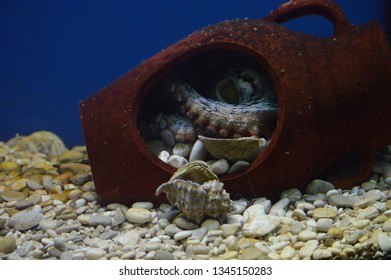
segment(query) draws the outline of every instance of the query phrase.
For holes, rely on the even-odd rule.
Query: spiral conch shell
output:
[[[158,195],[165,191],[168,200],[171,204],[179,208],[182,213],[190,220],[197,222],[201,222],[205,216],[216,218],[221,215],[231,212],[233,208],[233,203],[230,199],[230,195],[223,189],[223,183],[218,181],[218,177],[209,170],[205,162],[198,161],[194,161],[182,167],[173,175],[169,181],[159,186],[155,193]]]

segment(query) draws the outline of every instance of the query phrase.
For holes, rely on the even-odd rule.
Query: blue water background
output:
[[[53,1],[35,0],[0,0],[0,141],[6,141],[16,134],[27,135],[38,130],[51,130],[62,138],[68,147],[84,144],[78,110],[78,102],[99,90],[156,53],[202,27],[228,19],[243,18],[261,18],[286,1],[282,0],[163,0],[91,1],[59,0]],[[380,0],[336,0],[352,23],[358,25],[377,19],[385,26],[384,6],[386,1]],[[285,25],[294,30],[325,37],[332,33],[332,24],[320,17],[313,16],[291,22]]]

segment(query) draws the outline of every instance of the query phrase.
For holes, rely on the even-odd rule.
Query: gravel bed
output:
[[[335,188],[330,182],[315,180],[302,190],[292,188],[281,193],[280,200],[272,202],[266,197],[234,200],[234,211],[217,220],[208,218],[197,224],[188,220],[174,207],[167,203],[156,205],[145,200],[129,205],[114,203],[104,206],[98,204],[85,147],[79,146],[68,150],[57,136],[49,132],[40,131],[26,137],[16,137],[7,142],[0,142],[0,259],[58,259],[63,260],[106,259],[151,259],[155,260],[172,259],[355,259],[388,259],[391,255],[391,147],[386,147],[379,154],[371,178],[359,185],[344,190]]]

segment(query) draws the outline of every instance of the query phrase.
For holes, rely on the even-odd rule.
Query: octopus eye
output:
[[[223,80],[216,85],[216,96],[219,101],[231,104],[235,104],[235,105],[239,104],[240,100],[240,91],[238,87],[237,81],[230,77]]]

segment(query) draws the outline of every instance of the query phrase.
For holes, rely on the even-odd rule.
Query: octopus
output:
[[[165,79],[158,85],[164,103],[169,101],[170,106],[164,106],[167,110],[159,113],[149,122],[142,122],[139,127],[144,139],[160,138],[168,145],[172,147],[175,143],[195,142],[199,135],[215,138],[230,138],[253,137],[269,139],[277,122],[278,108],[276,94],[269,77],[261,74],[254,69],[238,67],[234,69],[230,69],[223,75],[222,79],[216,81],[212,87],[212,91],[208,93],[200,93],[188,82],[178,74]],[[157,104],[165,104],[158,100]]]

